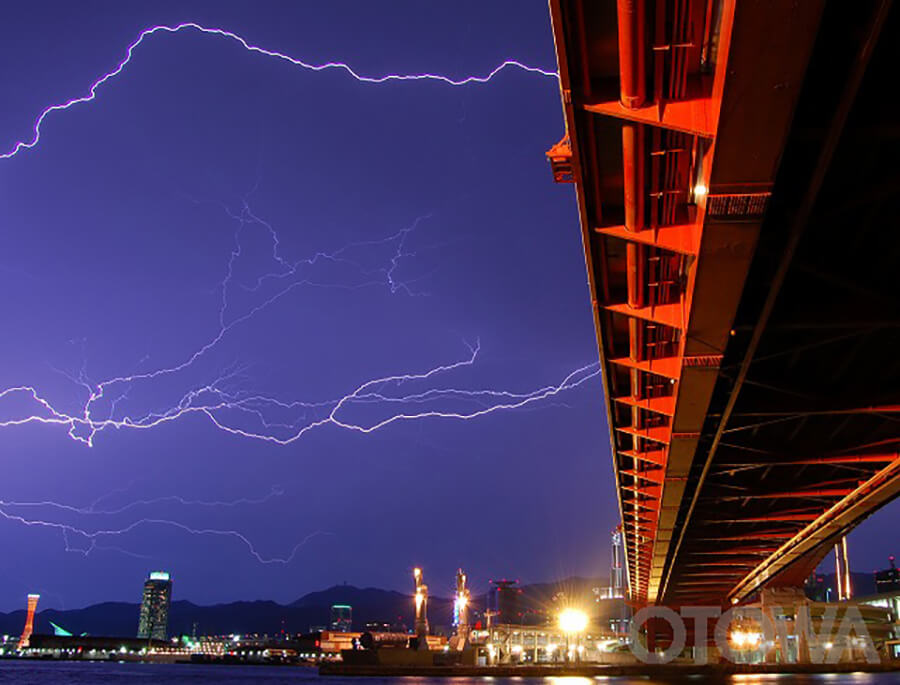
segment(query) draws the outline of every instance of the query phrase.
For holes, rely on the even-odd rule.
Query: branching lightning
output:
[[[468,421],[496,413],[540,406],[600,375],[597,362],[581,366],[558,381],[532,390],[458,387],[442,381],[476,364],[481,350],[478,340],[458,359],[419,370],[382,373],[356,382],[333,398],[286,398],[240,387],[247,368],[236,363],[199,381],[182,378],[209,357],[233,331],[301,288],[383,289],[395,296],[424,295],[415,285],[415,279],[401,277],[403,263],[423,248],[411,248],[411,238],[432,216],[419,216],[410,225],[385,236],[294,259],[284,256],[277,229],[251,207],[249,193],[236,210],[221,206],[237,227],[219,290],[217,325],[207,340],[174,363],[96,381],[89,377],[86,358],[77,373],[61,372],[84,394],[77,407],[63,406],[37,385],[21,384],[0,389],[0,429],[34,424],[60,427],[72,440],[91,447],[105,430],[131,431],[152,429],[193,416],[206,420],[217,429],[243,438],[284,445],[295,443],[309,432],[330,427],[365,435],[398,423],[427,420]],[[170,518],[138,515],[137,510],[158,505],[216,508],[261,504],[283,493],[275,487],[267,496],[226,501],[209,501],[170,496],[133,501],[118,507],[99,507],[106,494],[85,508],[51,501],[0,501],[0,519],[31,527],[60,531],[68,550],[87,556],[96,550],[111,549],[138,557],[142,554],[102,544],[146,526],[164,526],[190,534],[230,538],[241,544],[262,564],[288,564],[310,540],[327,532],[313,531],[282,556],[267,556],[241,531],[189,525]],[[50,114],[95,101],[100,87],[122,74],[142,42],[156,34],[194,32],[235,42],[249,52],[276,59],[311,72],[335,70],[365,84],[431,81],[454,87],[488,83],[503,71],[512,69],[556,80],[559,73],[507,59],[486,74],[459,78],[429,73],[364,75],[343,62],[312,63],[250,43],[234,32],[190,22],[169,26],[159,25],[141,31],[116,67],[94,80],[82,95],[46,107],[34,121],[31,139],[16,142],[0,159],[9,159],[40,144],[42,127]],[[270,266],[245,283],[236,276],[236,266],[244,258],[245,232],[258,229],[271,241]],[[157,408],[135,407],[138,398],[148,396],[147,386],[162,379],[178,381],[177,399]],[[129,515],[128,523],[111,525],[107,517]],[[249,304],[234,304],[243,297],[251,299]]]
[[[166,496],[152,499],[135,501],[115,510],[97,511],[90,507],[82,508],[50,501],[25,502],[0,500],[0,518],[23,525],[59,531],[63,536],[66,552],[74,552],[86,556],[97,550],[112,550],[141,558],[147,557],[119,547],[112,547],[99,544],[102,539],[124,536],[144,526],[164,526],[194,535],[224,537],[238,540],[259,563],[266,564],[289,564],[307,543],[316,537],[331,534],[323,531],[316,531],[307,535],[293,546],[285,556],[264,556],[247,536],[239,531],[206,527],[194,527],[172,519],[152,517],[142,517],[120,526],[109,528],[88,528],[45,518],[34,518],[15,513],[15,509],[30,508],[50,509],[72,514],[108,516],[121,513],[139,506],[176,502],[184,506],[221,507],[235,507],[240,505],[261,504],[283,493],[279,488],[274,488],[266,497],[255,499],[243,498],[231,501],[204,501],[187,499],[177,496]],[[73,539],[86,544],[80,546],[73,543]]]
[[[415,294],[409,281],[398,280],[396,273],[401,260],[416,254],[407,248],[407,237],[429,216],[418,217],[412,225],[382,239],[351,244],[332,252],[321,252],[293,262],[280,255],[280,240],[273,226],[256,214],[245,197],[239,212],[224,209],[238,225],[221,288],[218,332],[177,364],[91,383],[84,368],[72,380],[85,389],[87,397],[79,412],[64,411],[32,386],[24,385],[0,389],[0,400],[23,401],[33,409],[0,421],[0,428],[36,423],[65,426],[73,439],[92,446],[97,433],[109,429],[148,429],[194,414],[204,415],[220,429],[243,436],[286,444],[293,442],[309,431],[327,425],[367,433],[396,422],[427,418],[470,419],[498,411],[524,407],[578,385],[599,372],[594,364],[575,371],[557,385],[525,393],[490,390],[473,391],[458,388],[428,389],[407,395],[390,394],[375,389],[427,381],[434,376],[475,364],[480,346],[470,346],[470,355],[454,363],[436,366],[423,372],[391,375],[364,381],[349,393],[331,400],[284,400],[262,395],[230,392],[225,386],[236,374],[227,372],[209,382],[190,387],[172,407],[135,416],[117,410],[126,402],[133,385],[184,372],[219,344],[233,330],[299,287],[354,287],[385,286],[393,293]],[[341,61],[316,64],[252,44],[234,32],[186,22],[172,26],[160,25],[143,30],[127,49],[118,65],[92,82],[86,94],[46,108],[35,121],[32,140],[19,142],[0,158],[9,158],[39,143],[42,123],[51,112],[66,110],[75,105],[94,101],[101,86],[123,72],[144,40],[158,33],[193,31],[236,42],[247,51],[280,60],[309,71],[340,70],[362,83],[379,84],[395,81],[437,81],[453,87],[487,83],[505,69],[515,69],[556,79],[558,73],[507,59],[485,75],[456,78],[430,73],[365,76]],[[275,270],[259,275],[254,284],[240,286],[247,292],[265,294],[256,304],[241,312],[231,315],[228,298],[236,261],[242,256],[241,232],[252,223],[264,228],[270,236]],[[424,409],[398,412],[368,423],[348,417],[355,406],[376,404],[409,405],[435,403],[445,400],[479,402],[479,408],[467,410]],[[352,266],[364,280],[351,284],[318,282],[312,271],[322,261]],[[389,245],[396,247],[387,264],[373,271],[364,269],[348,255],[353,249]],[[260,425],[256,431],[233,425],[227,416],[235,413],[256,418]],[[265,408],[300,411],[291,421],[273,422],[266,417]],[[108,411],[100,417],[95,406],[106,399]],[[273,292],[265,292],[264,286],[274,283],[280,286]],[[284,429],[277,435],[270,431],[274,428]],[[321,413],[308,420],[308,413]]]
[[[411,225],[383,238],[348,244],[336,250],[292,261],[280,255],[278,234],[274,227],[251,210],[247,195],[238,214],[225,207],[226,214],[237,223],[234,242],[220,286],[218,329],[210,339],[175,364],[92,383],[83,365],[77,376],[65,374],[86,393],[86,399],[78,411],[67,411],[55,405],[34,386],[17,386],[0,390],[0,401],[17,399],[21,413],[0,421],[0,429],[34,423],[66,427],[69,437],[90,446],[103,430],[147,430],[193,415],[206,418],[217,428],[234,435],[285,445],[293,443],[311,431],[328,426],[366,434],[399,422],[428,419],[469,420],[494,413],[527,407],[573,389],[599,374],[598,363],[587,364],[569,373],[558,383],[522,393],[505,390],[423,386],[476,363],[481,345],[470,345],[466,357],[418,372],[392,374],[364,380],[345,394],[331,399],[283,399],[260,393],[232,389],[241,367],[226,370],[210,381],[188,387],[177,402],[166,408],[135,415],[126,411],[129,398],[139,392],[140,386],[168,376],[180,375],[220,344],[234,328],[246,323],[299,287],[356,288],[381,287],[394,294],[417,294],[397,273],[401,260],[417,255],[406,242],[429,216],[419,216]],[[235,268],[243,253],[242,233],[251,225],[258,225],[271,243],[271,260],[276,268],[256,276],[250,285],[235,283]],[[380,267],[366,268],[354,255],[355,251],[386,247],[389,253]],[[228,294],[236,287],[260,297],[245,309],[235,312]],[[315,270],[319,264],[337,265],[350,271],[338,274],[343,280],[328,280]],[[109,395],[107,411],[100,412],[97,405]],[[276,284],[274,290],[265,290],[265,284]],[[418,388],[412,392],[400,392],[412,386]]]
[[[66,110],[76,105],[90,102],[96,99],[98,88],[121,74],[132,59],[134,52],[145,39],[159,33],[176,33],[191,30],[237,42],[247,51],[284,61],[308,71],[319,72],[329,70],[338,70],[344,72],[359,82],[373,84],[409,81],[434,81],[455,87],[487,83],[504,70],[515,69],[545,77],[558,78],[558,72],[526,65],[516,60],[506,60],[485,75],[454,79],[445,75],[428,73],[410,74],[389,74],[378,76],[368,76],[360,74],[347,63],[339,62],[329,62],[322,64],[313,64],[277,51],[270,50],[251,44],[238,34],[223,29],[206,27],[193,22],[186,22],[174,26],[160,25],[143,30],[127,48],[125,56],[114,69],[102,75],[91,84],[86,94],[46,107],[37,118],[33,126],[33,135],[30,141],[18,141],[11,149],[0,155],[0,159],[12,158],[22,150],[36,147],[40,141],[42,125],[47,116],[53,112]]]
[[[250,498],[244,497],[229,501],[215,500],[199,500],[186,498],[176,495],[169,495],[146,499],[135,500],[121,506],[110,509],[97,509],[97,502],[106,499],[107,495],[97,499],[87,507],[79,507],[48,500],[34,501],[0,501],[0,507],[41,508],[48,508],[71,513],[85,515],[114,515],[123,513],[137,507],[150,506],[162,503],[211,508],[231,508],[244,505],[257,505],[265,503],[284,494],[284,489],[277,485],[272,487],[267,495],[257,498]]]

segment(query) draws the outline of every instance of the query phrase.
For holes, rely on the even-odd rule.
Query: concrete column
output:
[[[778,644],[780,635],[772,607],[773,594],[771,589],[764,589],[760,594],[760,607],[763,617],[763,621],[766,621],[772,629],[772,636],[764,636],[764,638],[771,637],[771,644],[765,645],[764,663],[771,664],[777,663],[777,652],[776,645]],[[785,645],[781,645],[782,649],[782,654],[784,654]]]
[[[810,615],[808,602],[801,602],[797,607],[794,623],[797,640],[797,662],[801,664],[809,664],[811,659],[810,656],[810,647],[808,637],[808,631],[810,628]]]

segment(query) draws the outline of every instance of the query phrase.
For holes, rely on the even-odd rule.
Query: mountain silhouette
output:
[[[331,604],[350,604],[353,608],[353,624],[355,629],[362,630],[368,622],[414,625],[412,595],[372,587],[361,588],[344,584],[309,593],[286,605],[270,601],[241,601],[211,605],[198,605],[185,599],[171,602],[169,618],[169,636],[191,635],[196,622],[198,634],[214,635],[260,633],[270,634],[307,632],[313,627],[329,625]],[[51,609],[39,610],[35,618],[35,634],[53,634],[52,622],[76,635],[83,633],[100,636],[136,636],[138,624],[139,603],[105,602],[79,609],[63,610]],[[596,579],[571,578],[559,582],[523,586],[519,605],[524,609],[545,607],[554,593],[561,590],[569,596],[586,596]],[[429,598],[429,616],[432,626],[445,626],[451,623],[452,599],[433,596]],[[19,635],[24,625],[26,613],[24,609],[0,614],[0,634]],[[472,606],[477,611],[484,609],[485,595],[472,597]]]

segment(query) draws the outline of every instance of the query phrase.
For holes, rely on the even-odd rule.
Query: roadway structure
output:
[[[888,0],[801,0],[550,0],[567,135],[548,152],[555,181],[575,183],[596,325],[631,601],[639,604],[737,603],[753,598],[763,587],[798,586],[839,539],[900,492],[900,229],[896,222],[900,128],[897,111],[898,13]]]

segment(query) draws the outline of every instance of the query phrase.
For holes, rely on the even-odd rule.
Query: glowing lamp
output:
[[[575,609],[570,608],[562,611],[559,616],[559,624],[560,628],[563,632],[571,634],[584,632],[588,624],[588,617],[585,612]]]

